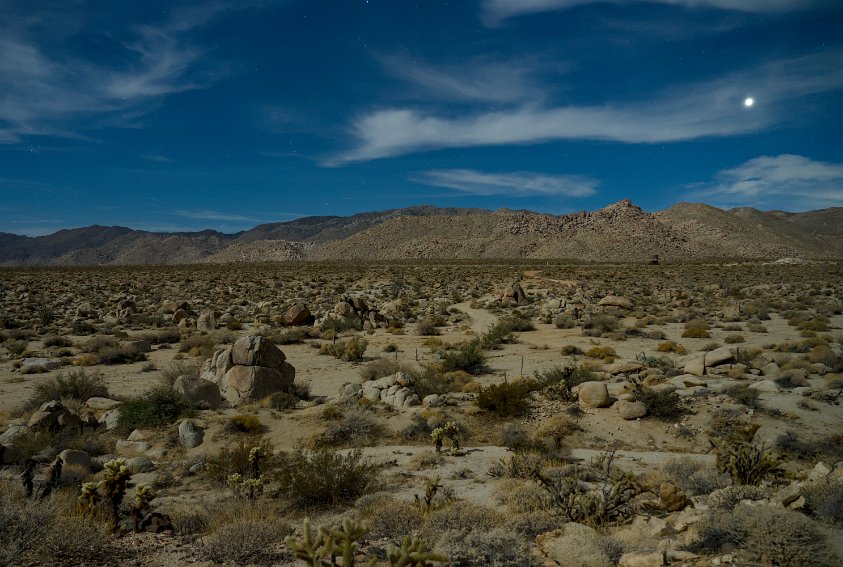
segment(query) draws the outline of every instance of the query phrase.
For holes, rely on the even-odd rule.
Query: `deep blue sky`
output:
[[[601,207],[626,197],[652,212],[683,201],[795,211],[843,205],[843,5],[837,0],[449,0],[273,0],[198,2],[43,0],[0,0],[0,232],[36,235],[95,223],[165,231],[212,228],[228,232],[305,215],[346,214],[420,204],[539,210],[556,214]]]

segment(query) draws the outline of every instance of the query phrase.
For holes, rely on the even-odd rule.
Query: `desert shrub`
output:
[[[396,361],[386,358],[380,358],[370,362],[358,371],[363,381],[376,380],[383,377],[390,376],[398,372],[403,370],[402,366]]]
[[[838,485],[828,482],[816,482],[808,485],[804,488],[802,492],[806,500],[807,507],[811,511],[813,515],[822,520],[838,525],[843,525],[843,492]]]
[[[815,363],[821,363],[828,367],[834,372],[839,372],[843,371],[843,356],[836,353],[826,345],[819,345],[814,347],[813,347],[807,356],[808,361]]]
[[[744,343],[745,339],[743,335],[737,334],[730,334],[724,337],[724,342],[728,344]]]
[[[684,330],[681,336],[684,338],[710,338],[711,334],[709,333],[708,329],[700,327],[691,327]]]
[[[587,336],[601,336],[609,332],[617,331],[620,327],[620,322],[618,318],[612,315],[602,314],[597,314],[589,317],[583,324],[583,333]]]
[[[317,446],[331,446],[350,445],[359,446],[373,444],[383,432],[383,428],[369,412],[356,407],[352,407],[344,410],[339,418],[332,420],[324,431],[318,435],[314,441]]]
[[[348,362],[357,362],[361,361],[368,345],[367,340],[357,337],[350,338],[330,343],[323,343],[320,347],[320,354],[327,354]]]
[[[227,433],[244,433],[252,435],[261,433],[263,430],[263,426],[258,416],[249,414],[239,414],[229,418],[226,422],[223,430]]]
[[[178,351],[182,353],[187,353],[202,358],[207,358],[212,357],[215,351],[216,341],[212,335],[202,334],[198,334],[184,338],[179,345]]]
[[[454,532],[468,533],[475,529],[489,531],[501,525],[503,519],[499,513],[489,507],[461,500],[457,501],[453,500],[444,502],[430,511],[426,520],[419,530],[419,536],[424,541],[437,542],[445,533]]]
[[[765,558],[765,562],[782,567],[800,567],[806,565],[821,567],[831,567],[839,564],[840,559],[829,545],[823,532],[807,517],[799,512],[767,506],[738,505],[731,513],[715,513],[700,524],[700,541],[691,549],[704,552],[719,552],[725,543]]]
[[[423,317],[417,321],[416,328],[416,334],[422,336],[434,336],[439,334],[437,326],[437,322],[434,318],[430,317]]]
[[[330,315],[324,319],[320,326],[320,331],[324,332],[331,332],[335,336],[342,332],[351,331],[361,331],[363,326],[360,318],[353,314],[351,314],[345,317],[341,317],[337,315]]]
[[[110,554],[109,546],[110,542],[108,531],[103,524],[81,515],[59,513],[50,524],[41,543],[42,556],[60,564],[70,559],[79,564],[90,562],[94,564],[100,564],[108,558]]]
[[[544,471],[537,467],[532,471],[531,476],[547,492],[549,508],[562,517],[564,521],[581,523],[595,528],[625,521],[634,516],[635,512],[632,502],[641,490],[632,473],[621,471],[613,466],[615,453],[610,452],[586,465],[575,465],[566,471],[559,469]]]
[[[172,344],[179,342],[181,338],[181,334],[178,328],[174,327],[168,327],[170,328],[165,328],[147,331],[141,334],[139,339],[148,341],[151,345]]]
[[[294,328],[282,332],[271,337],[271,342],[276,345],[281,345],[300,344],[311,337],[307,329],[303,328]]]
[[[749,485],[734,485],[718,489],[709,494],[706,501],[710,509],[717,511],[732,511],[741,501],[746,500],[756,501],[764,499],[770,496],[769,490],[761,487]]]
[[[455,567],[507,567],[515,565],[526,567],[541,565],[527,543],[514,533],[501,529],[496,529],[491,531],[477,530],[466,533],[455,531],[444,534],[436,547],[450,558],[450,566]]]
[[[745,384],[738,384],[727,387],[724,391],[724,393],[735,401],[750,408],[756,409],[760,407],[759,391],[750,388]]]
[[[291,393],[281,391],[283,392],[276,392],[267,397],[265,401],[267,406],[277,411],[286,411],[296,408],[299,400],[297,396]]]
[[[836,462],[843,459],[843,435],[835,434],[807,440],[794,430],[788,430],[777,438],[775,444],[776,448],[784,457],[806,461],[811,461],[820,459],[832,462]]]
[[[651,388],[644,386],[636,390],[636,399],[644,404],[647,408],[648,415],[662,420],[676,420],[686,413],[686,409],[680,397],[674,392],[666,390]]]
[[[561,354],[564,356],[574,356],[583,355],[584,353],[581,348],[574,345],[564,345],[561,350]]]
[[[105,397],[109,395],[104,376],[100,373],[89,373],[82,369],[65,372],[60,372],[53,376],[36,384],[35,391],[28,401],[27,405],[32,408],[37,407],[47,401],[69,399],[84,401],[92,397]]]
[[[754,323],[756,324],[751,324],[747,325],[747,330],[751,332],[756,333],[762,334],[768,332],[767,328],[763,325],[759,323]]]
[[[118,425],[119,429],[126,432],[139,428],[152,428],[161,427],[171,424],[181,417],[190,417],[193,412],[191,403],[184,395],[167,386],[158,386],[140,398],[130,399],[120,406]]]
[[[413,386],[419,396],[423,398],[428,395],[433,394],[443,394],[460,390],[461,386],[448,377],[439,364],[426,364],[421,366],[419,370],[412,370],[410,373],[413,378]]]
[[[234,474],[238,474],[242,477],[250,479],[253,475],[253,468],[249,458],[251,451],[256,448],[259,452],[265,456],[261,464],[261,474],[271,476],[273,471],[281,463],[281,458],[275,455],[272,445],[268,439],[249,438],[240,440],[238,444],[221,447],[217,455],[208,459],[205,468],[205,472],[210,479],[223,485],[227,483],[229,477]]]
[[[441,363],[442,367],[446,372],[455,371],[464,371],[470,374],[475,375],[481,374],[487,371],[487,358],[481,347],[480,341],[475,339],[445,350],[441,354]]]
[[[87,336],[92,335],[98,331],[95,326],[88,322],[79,320],[81,321],[74,321],[72,327],[72,334],[78,336]]]
[[[779,463],[779,459],[770,451],[748,440],[733,437],[726,439],[717,445],[716,450],[718,470],[728,473],[736,484],[758,486],[767,475],[777,472]]]
[[[44,537],[55,512],[48,502],[27,500],[15,495],[15,490],[5,484],[0,491],[0,565],[9,567],[24,564],[24,560],[35,553]]]
[[[615,350],[609,346],[595,346],[586,351],[585,355],[590,358],[601,359],[607,362],[613,362],[617,357]]]
[[[225,328],[230,331],[237,331],[243,329],[243,322],[238,319],[231,319],[225,323]]]
[[[560,315],[555,319],[554,324],[557,328],[562,329],[569,329],[573,328],[577,326],[577,321],[572,317],[568,315]]]
[[[362,519],[367,522],[370,529],[369,535],[376,538],[385,538],[395,541],[400,541],[403,537],[411,535],[416,532],[424,520],[422,510],[411,501],[399,499],[389,495],[379,494],[362,497],[356,506],[360,511]]]
[[[130,346],[122,345],[115,337],[107,336],[102,336],[89,339],[82,347],[85,352],[95,355],[99,363],[110,365],[123,364],[146,360],[146,355],[135,348]]]
[[[292,532],[289,526],[279,520],[276,512],[264,503],[238,500],[235,506],[226,506],[224,511],[214,510],[215,521],[210,527],[210,535],[204,539],[201,551],[209,559],[217,563],[224,563],[270,565],[276,564],[286,557],[279,546],[284,537]]]
[[[481,337],[481,343],[483,348],[492,349],[496,349],[502,344],[514,343],[517,339],[516,332],[529,331],[534,330],[535,326],[530,318],[522,314],[513,314],[502,318],[490,327]]]
[[[545,394],[552,398],[567,401],[572,401],[574,397],[571,391],[572,388],[584,382],[590,381],[594,379],[593,373],[586,368],[573,364],[566,366],[555,366],[543,371],[535,371],[534,378],[544,389]]]
[[[43,343],[45,347],[69,347],[73,346],[73,342],[69,339],[62,336],[52,335],[44,338]]]
[[[180,376],[186,376],[192,379],[199,379],[201,366],[193,362],[177,361],[173,361],[167,369],[161,371],[161,376],[162,380],[165,384],[172,385]]]
[[[537,384],[533,381],[527,380],[517,380],[517,381],[493,384],[480,390],[476,399],[476,405],[483,410],[495,412],[498,416],[506,417],[523,415],[529,407],[528,398],[529,392],[535,388]]]
[[[687,354],[687,349],[683,346],[679,344],[674,341],[665,341],[667,342],[660,343],[656,349],[660,352],[673,352],[679,354]]]
[[[783,370],[774,381],[780,388],[787,389],[789,390],[798,387],[808,386],[809,384],[804,372],[796,370]]]
[[[705,495],[709,494],[716,490],[731,486],[731,480],[728,475],[718,471],[713,467],[688,458],[675,458],[669,460],[662,465],[661,470],[668,478],[684,492],[692,496]]]
[[[355,450],[345,454],[328,449],[323,448],[311,452],[303,450],[296,450],[287,461],[280,477],[281,486],[294,503],[302,507],[314,507],[333,506],[353,501],[363,495],[378,481],[380,466],[362,457],[360,451]]]

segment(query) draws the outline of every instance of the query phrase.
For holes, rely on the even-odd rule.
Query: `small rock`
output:
[[[143,454],[152,448],[150,443],[143,441],[117,440],[115,447],[118,453],[122,455],[132,455]]]
[[[185,448],[190,449],[197,447],[202,443],[204,435],[202,431],[195,426],[191,420],[185,419],[178,425],[179,441]]]
[[[91,458],[86,452],[72,449],[65,449],[57,455],[62,459],[64,465],[73,465],[85,469],[86,471],[90,471],[92,464]]]
[[[621,417],[626,420],[632,420],[644,417],[647,413],[647,409],[645,404],[639,401],[634,401],[618,400],[615,405]]]
[[[682,510],[692,503],[688,497],[679,487],[671,483],[667,482],[661,484],[659,494],[660,500],[660,504],[663,510],[673,512]]]
[[[45,373],[55,369],[61,365],[61,361],[44,358],[25,358],[21,360],[20,373],[23,374],[30,374]]]
[[[618,564],[619,567],[660,567],[665,565],[664,558],[664,553],[660,551],[649,552],[635,551],[623,554]]]
[[[105,411],[113,409],[121,405],[123,402],[102,397],[91,397],[86,402],[86,407],[95,411]]]

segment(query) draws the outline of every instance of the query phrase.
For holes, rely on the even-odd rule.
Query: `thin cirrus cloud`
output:
[[[227,213],[210,210],[187,210],[182,209],[174,211],[176,215],[185,218],[202,220],[226,221],[231,222],[258,222],[258,219],[241,215]]]
[[[467,169],[447,169],[445,170],[431,170],[419,173],[410,177],[411,181],[427,185],[452,189],[463,193],[480,196],[504,195],[509,196],[553,196],[586,197],[595,194],[598,181],[585,176],[567,175],[546,175],[530,172],[490,173]]]
[[[131,29],[131,39],[121,45],[128,66],[109,66],[64,56],[51,56],[24,25],[0,25],[0,119],[0,143],[11,144],[18,143],[31,136],[83,137],[82,131],[91,126],[90,117],[95,116],[112,125],[141,116],[153,108],[156,100],[166,95],[206,87],[215,80],[217,72],[203,73],[196,70],[204,51],[188,42],[187,33],[201,26],[222,9],[220,4],[207,9],[179,11],[159,26],[137,26]]]
[[[482,6],[482,18],[484,23],[489,26],[497,26],[507,19],[518,16],[553,11],[565,10],[579,6],[591,4],[620,4],[650,2],[685,7],[690,9],[709,8],[750,13],[779,13],[804,9],[823,4],[823,0],[628,0],[485,0]]]
[[[530,76],[535,70],[531,62],[522,61],[517,64],[478,60],[473,61],[468,64],[445,67],[439,67],[403,56],[382,56],[380,60],[385,69],[394,76],[414,86],[422,95],[450,101],[482,102],[487,103],[508,103],[532,99],[538,100],[544,96],[541,88],[533,82]]]
[[[721,204],[731,206],[748,205],[765,207],[775,203],[779,208],[783,202],[788,210],[803,210],[839,206],[843,206],[843,163],[832,163],[814,160],[800,155],[783,154],[775,156],[761,156],[747,161],[735,167],[718,172],[715,183],[707,189],[698,190],[696,194]]]
[[[634,103],[610,103],[599,106],[547,106],[531,100],[505,108],[444,115],[413,108],[384,108],[359,117],[352,122],[350,130],[354,143],[351,148],[322,160],[329,167],[434,149],[539,143],[557,140],[595,140],[628,143],[667,143],[710,137],[734,136],[758,131],[792,117],[782,105],[802,97],[843,88],[843,69],[839,65],[841,53],[831,52],[773,61],[761,66],[706,82],[684,85],[665,90],[646,101]],[[754,95],[757,103],[752,109],[743,108],[742,102],[747,95]]]

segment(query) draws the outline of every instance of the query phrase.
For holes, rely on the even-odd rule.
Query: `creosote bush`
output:
[[[378,481],[381,466],[363,458],[360,451],[355,450],[345,454],[324,448],[313,451],[297,450],[287,459],[279,475],[279,480],[288,497],[300,508],[334,506],[351,502],[363,495]]]
[[[159,386],[141,397],[128,400],[120,406],[118,426],[121,431],[128,432],[138,428],[151,428],[162,427],[170,424],[182,417],[190,417],[193,413],[192,405],[186,397],[169,386]]]
[[[523,415],[529,407],[528,399],[529,393],[537,388],[537,382],[527,379],[490,385],[481,389],[478,394],[476,400],[477,406],[484,410],[493,412],[502,417],[507,417]]]
[[[45,402],[53,400],[78,400],[83,402],[92,397],[105,397],[109,395],[104,376],[100,372],[89,373],[83,369],[79,369],[66,372],[60,372],[50,378],[37,383],[35,387],[35,392],[26,404],[30,407],[37,407]]]
[[[441,363],[443,370],[447,372],[456,371],[464,371],[473,375],[478,375],[487,371],[486,356],[482,349],[480,341],[476,339],[445,350],[441,352]]]
[[[367,340],[357,337],[352,337],[347,339],[330,342],[322,343],[320,347],[320,354],[326,354],[348,362],[357,362],[361,361],[368,345]]]

